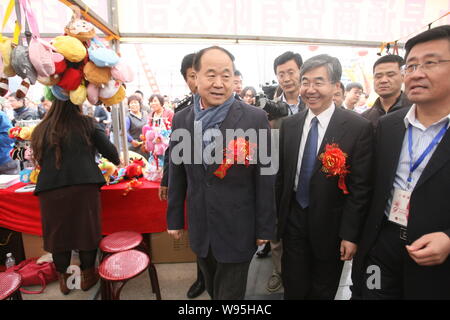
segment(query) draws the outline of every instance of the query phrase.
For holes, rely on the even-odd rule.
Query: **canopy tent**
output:
[[[225,45],[236,57],[236,64],[244,76],[244,84],[258,86],[275,78],[272,69],[273,58],[285,51],[290,50],[301,53],[304,58],[319,53],[332,53],[340,59],[344,66],[343,82],[356,81],[363,82],[372,75],[370,67],[377,58],[376,51],[386,50],[386,43],[398,41],[400,45],[413,35],[424,30],[429,24],[450,11],[450,1],[446,0],[246,0],[151,0],[33,0],[30,5],[36,14],[42,36],[52,38],[61,34],[72,13],[68,6],[72,4],[79,6],[84,16],[98,28],[96,33],[116,42],[116,48],[131,65],[137,74],[136,81],[129,86],[129,92],[139,89],[147,93],[159,92],[176,98],[188,91],[179,73],[179,64],[184,55],[213,44]],[[450,14],[434,22],[433,26],[450,23]],[[10,37],[15,23],[12,18],[6,25],[5,32]],[[9,0],[0,0],[0,12],[4,12]]]
[[[235,55],[237,68],[243,73],[244,85],[254,85],[260,92],[260,85],[275,79],[272,67],[274,58],[288,50],[300,53],[306,59],[318,53],[328,53],[339,58],[343,66],[343,83],[357,81],[363,84],[367,92],[371,92],[372,74],[371,68],[381,50],[386,53],[387,43],[401,45],[410,37],[426,29],[429,25],[450,24],[450,0],[248,0],[96,0],[32,0],[31,6],[36,15],[42,37],[52,38],[61,34],[73,14],[68,6],[75,5],[81,8],[83,16],[97,27],[97,34],[111,41],[115,48],[137,73],[136,80],[127,86],[127,93],[131,94],[138,89],[144,92],[147,98],[153,93],[165,94],[173,98],[181,98],[188,90],[179,72],[180,62],[184,55],[214,44],[222,45]],[[4,34],[11,37],[15,19],[10,19],[4,30]],[[36,102],[40,97],[42,89],[37,86],[30,93]],[[4,13],[9,0],[0,0],[0,12]],[[15,85],[13,79],[11,89]]]

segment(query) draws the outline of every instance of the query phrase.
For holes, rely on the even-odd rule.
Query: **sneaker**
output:
[[[279,290],[281,288],[282,284],[282,280],[280,274],[274,272],[269,279],[267,285],[266,289],[270,292],[275,292]]]

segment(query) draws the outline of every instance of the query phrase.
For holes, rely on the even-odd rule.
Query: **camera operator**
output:
[[[279,121],[272,121],[280,119],[284,117],[292,115],[304,109],[305,105],[300,96],[300,69],[302,65],[302,58],[300,54],[287,51],[274,60],[274,71],[277,77],[279,85],[283,93],[279,96],[275,96],[274,100],[270,100],[265,97],[260,97],[257,100],[257,105],[265,110],[268,114],[268,118],[272,123],[272,127],[275,128],[279,127]]]

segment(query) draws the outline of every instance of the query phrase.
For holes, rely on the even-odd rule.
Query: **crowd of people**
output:
[[[185,56],[180,70],[191,94],[173,109],[162,95],[152,94],[146,102],[143,93],[136,91],[125,100],[129,110],[126,120],[128,148],[147,158],[151,156],[145,144],[145,131],[151,129],[172,131],[170,146],[166,149],[159,198],[168,203],[167,216],[168,233],[176,239],[181,238],[187,217],[190,245],[197,257],[197,278],[187,292],[188,298],[194,298],[206,290],[212,299],[244,299],[250,263],[259,247],[263,248],[257,256],[264,259],[270,250],[274,269],[267,283],[267,291],[274,292],[284,287],[284,299],[334,299],[345,261],[352,261],[352,299],[450,299],[450,203],[446,194],[450,184],[450,77],[450,25],[429,29],[407,41],[405,58],[392,54],[380,57],[373,66],[373,87],[378,97],[371,107],[367,106],[368,88],[358,83],[343,84],[341,62],[331,55],[321,54],[304,61],[300,53],[284,52],[274,60],[273,68],[279,84],[272,95],[258,95],[254,87],[244,86],[245,78],[236,68],[234,55],[222,47],[213,46]],[[121,162],[112,141],[110,112],[103,106],[77,106],[69,102],[42,100],[35,113],[23,100],[10,95],[8,105],[13,109],[1,111],[2,149],[11,144],[4,136],[4,128],[11,127],[10,120],[43,119],[33,132],[32,145],[35,160],[41,170],[35,193],[39,198],[43,224],[44,249],[52,253],[64,295],[69,293],[66,283],[71,250],[80,250],[83,289],[87,290],[96,283],[95,258],[101,234],[99,188],[105,182],[95,162],[97,152],[117,165]],[[229,143],[222,134],[227,130],[260,132],[255,142],[243,136],[245,147],[231,147],[234,156],[221,163],[211,163],[206,155],[219,144],[225,146],[224,157]],[[278,164],[274,173],[260,155],[263,148]],[[173,138],[176,131],[190,133],[192,139]],[[9,170],[10,163],[1,156],[0,170]],[[181,147],[184,152],[181,161],[175,159]],[[195,161],[198,151],[202,156],[200,162]],[[243,155],[244,163],[235,163]]]

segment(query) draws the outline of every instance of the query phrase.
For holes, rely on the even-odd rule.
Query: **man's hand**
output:
[[[437,232],[424,235],[409,246],[405,246],[411,258],[418,264],[422,266],[432,266],[442,264],[448,257],[450,253],[450,237],[446,234],[442,232]]]
[[[158,195],[160,200],[163,201],[167,200],[168,188],[169,187],[161,186],[160,186],[158,191]]]
[[[256,241],[256,245],[259,246],[266,244],[266,243],[270,241],[268,240],[257,239]]]
[[[176,240],[178,240],[182,237],[183,233],[183,229],[179,230],[167,230],[169,235]]]
[[[143,143],[135,140],[132,140],[131,142],[132,146],[136,148],[137,147],[141,145]]]
[[[357,250],[357,246],[356,244],[349,241],[343,240],[342,239],[340,248],[341,260],[344,261],[348,261],[352,260]]]

